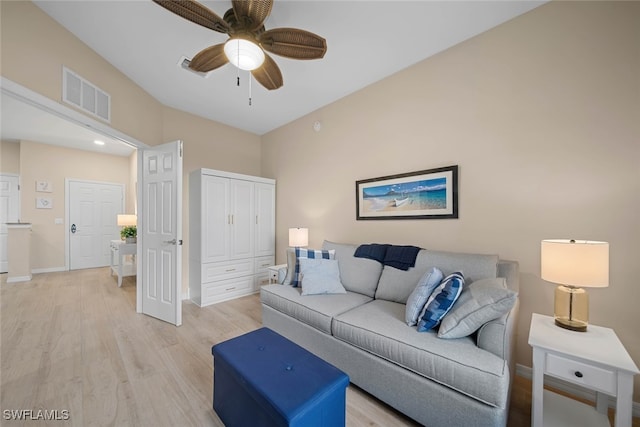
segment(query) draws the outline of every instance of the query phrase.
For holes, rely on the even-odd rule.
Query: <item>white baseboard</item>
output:
[[[191,299],[189,297],[189,289],[187,289],[187,291],[182,294],[182,300],[187,300]]]
[[[547,376],[545,379],[545,384],[557,389],[575,396],[595,402],[596,398],[594,391],[569,383],[553,377]],[[532,380],[532,368],[520,364],[516,364],[516,375]],[[633,417],[640,417],[640,402],[632,402],[632,413]],[[616,401],[614,397],[608,395],[608,406],[615,409],[615,405]]]
[[[50,273],[53,272],[60,272],[67,271],[66,267],[62,266],[63,267],[57,267],[43,268],[33,269],[31,270],[32,274]]]
[[[12,283],[30,281],[32,278],[31,274],[27,276],[17,276],[9,278],[8,277],[6,283]]]

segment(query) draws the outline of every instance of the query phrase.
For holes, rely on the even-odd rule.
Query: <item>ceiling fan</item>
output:
[[[229,62],[243,70],[250,70],[254,78],[263,86],[269,90],[279,89],[283,84],[282,73],[276,63],[266,52],[294,59],[318,59],[323,57],[327,48],[325,39],[311,32],[294,28],[280,28],[265,30],[263,23],[270,14],[274,0],[232,0],[232,7],[221,18],[215,13],[195,0],[152,0],[157,4],[190,21],[210,29],[231,36],[226,42],[206,48],[195,55],[188,66],[193,70],[206,73],[222,66]]]

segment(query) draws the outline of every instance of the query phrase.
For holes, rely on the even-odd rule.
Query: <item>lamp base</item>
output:
[[[584,289],[565,285],[561,285],[556,288],[555,294],[554,311],[555,324],[560,327],[573,331],[586,332],[588,323],[588,295]]]
[[[576,320],[572,320],[565,318],[564,319],[555,317],[555,325],[560,327],[566,329],[579,332],[587,332],[587,322],[578,321]]]

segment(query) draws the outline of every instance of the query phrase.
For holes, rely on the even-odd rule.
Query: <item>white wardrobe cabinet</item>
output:
[[[199,169],[190,174],[189,188],[190,212],[190,270],[189,279],[190,297],[196,304],[203,306],[249,294],[258,291],[261,285],[268,282],[268,274],[267,267],[275,263],[275,180],[207,169]]]

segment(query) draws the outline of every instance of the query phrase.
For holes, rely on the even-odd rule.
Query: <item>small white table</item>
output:
[[[111,254],[111,274],[117,274],[118,278],[118,287],[121,287],[123,277],[136,275],[136,262],[126,263],[124,257],[127,255],[132,255],[134,260],[137,252],[137,243],[126,243],[121,240],[110,240]],[[114,263],[117,259],[117,264]]]
[[[280,265],[275,265],[268,267],[267,268],[269,272],[269,282],[270,284],[279,283],[279,272],[281,269],[285,269],[287,268],[287,264],[278,264]]]
[[[564,329],[555,325],[553,317],[533,313],[532,317],[528,343],[533,347],[532,427],[553,426],[610,426],[607,416],[608,402],[607,395],[616,397],[615,427],[631,427],[632,418],[633,376],[640,372],[613,330],[608,328],[592,325],[588,326],[587,332],[577,332]],[[596,391],[596,408],[542,389],[544,388],[544,375],[549,375]],[[543,404],[548,410],[543,412]]]

